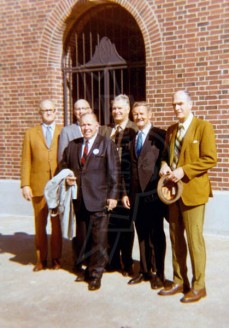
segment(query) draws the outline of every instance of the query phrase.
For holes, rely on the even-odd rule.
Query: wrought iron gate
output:
[[[63,59],[64,98],[64,121],[65,125],[72,121],[72,117],[71,112],[75,101],[80,98],[88,99],[101,124],[109,124],[111,120],[110,113],[110,104],[115,95],[122,93],[128,94],[132,103],[135,100],[143,100],[145,97],[145,60],[133,60],[129,54],[129,49],[125,49],[124,54],[128,53],[127,59],[122,57],[118,52],[115,44],[113,44],[108,36],[101,36],[97,33],[87,33],[83,32],[79,36],[76,32],[70,42],[74,45],[69,47]]]

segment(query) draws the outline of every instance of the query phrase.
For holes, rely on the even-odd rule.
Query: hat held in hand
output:
[[[168,205],[173,203],[179,199],[182,193],[183,189],[183,185],[182,181],[179,181],[176,183],[170,180],[169,180],[167,175],[164,175],[159,179],[157,187],[157,192],[159,197],[162,202]]]

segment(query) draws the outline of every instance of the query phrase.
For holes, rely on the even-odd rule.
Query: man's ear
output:
[[[149,115],[150,121],[152,121],[154,117],[153,112],[154,111],[150,110]]]

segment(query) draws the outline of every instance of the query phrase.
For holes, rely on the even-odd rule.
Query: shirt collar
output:
[[[53,129],[54,131],[56,123],[54,122],[49,125],[44,123],[42,123],[42,126],[46,128],[47,130],[47,127],[50,127],[52,131]]]
[[[88,140],[88,144],[91,145],[93,144],[95,139],[96,139],[98,132],[94,135],[94,136],[89,139]],[[84,140],[84,145],[85,143],[85,138]]]
[[[141,130],[145,136],[146,136],[151,128],[152,124],[151,126],[151,123],[147,124],[148,125],[144,128],[145,129],[139,130],[138,134]]]
[[[190,114],[184,123],[182,123],[184,127],[184,129],[186,132],[188,128],[191,123],[191,122],[193,118],[193,114],[191,112]]]
[[[123,131],[125,129],[127,124],[128,120],[125,121],[120,124],[115,124],[115,131],[119,125],[122,129]]]

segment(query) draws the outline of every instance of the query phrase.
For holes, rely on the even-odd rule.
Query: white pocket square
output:
[[[193,143],[199,143],[199,141],[197,140],[193,140]]]

